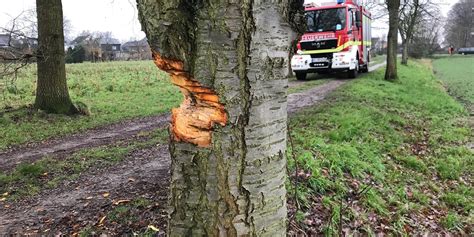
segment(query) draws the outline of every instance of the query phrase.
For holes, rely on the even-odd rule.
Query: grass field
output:
[[[472,112],[474,112],[474,56],[465,56],[458,55],[450,57],[440,57],[436,60],[434,60],[433,65],[436,75],[445,85],[448,90],[448,92],[461,101]]]
[[[15,87],[9,87],[5,94],[0,97],[0,150],[12,145],[41,140],[54,136],[59,136],[72,133],[76,133],[90,128],[130,118],[147,116],[166,112],[178,105],[182,98],[177,88],[171,85],[166,74],[158,70],[151,60],[140,62],[114,62],[93,64],[89,63],[67,65],[67,75],[70,94],[74,102],[81,102],[88,106],[92,114],[91,116],[80,116],[72,117],[57,115],[49,115],[27,108],[34,102],[36,69],[32,67],[20,73]],[[7,108],[14,112],[1,113]]]
[[[399,67],[400,81],[392,83],[383,80],[383,70],[379,70],[347,84],[322,104],[301,112],[291,119],[291,135],[294,141],[294,148],[290,145],[288,155],[292,181],[298,180],[296,195],[301,208],[295,215],[297,225],[307,233],[322,233],[332,236],[339,232],[339,223],[343,223],[342,230],[350,230],[350,234],[373,235],[380,232],[396,235],[420,235],[428,231],[434,232],[445,231],[458,234],[472,233],[474,198],[474,190],[472,185],[473,153],[464,146],[472,132],[466,122],[467,113],[462,105],[448,95],[433,74],[428,61],[418,62]],[[289,184],[290,196],[294,195],[296,187]],[[294,150],[296,162],[291,156]],[[297,163],[299,168],[295,174]],[[465,71],[458,74],[469,73]]]

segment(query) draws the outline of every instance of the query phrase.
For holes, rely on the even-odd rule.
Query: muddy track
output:
[[[52,235],[62,233],[73,234],[88,226],[93,226],[101,233],[112,235],[132,234],[131,226],[136,230],[146,230],[149,224],[156,226],[162,231],[166,229],[166,204],[169,181],[169,171],[170,159],[167,146],[161,145],[133,151],[124,161],[117,165],[102,169],[93,169],[83,173],[76,181],[65,181],[59,184],[57,188],[50,190],[44,190],[36,196],[12,203],[4,203],[0,207],[0,236],[18,233],[27,234]],[[60,156],[76,151],[80,148],[92,147],[105,144],[111,144],[121,140],[129,140],[135,135],[142,131],[147,131],[166,126],[168,122],[168,114],[133,120],[103,127],[80,134],[31,145],[26,148],[19,147],[0,155],[0,167],[2,171],[8,167],[12,167],[21,162],[30,162],[46,154]],[[326,96],[350,80],[334,80],[304,92],[288,95],[288,111],[292,113],[323,100]],[[151,206],[138,210],[141,221],[118,224],[107,215],[112,209],[118,207],[113,203],[119,200],[133,200],[137,198],[144,198],[155,203]]]
[[[36,197],[18,202],[7,208],[0,206],[0,236],[19,233],[24,234],[44,234],[73,233],[87,226],[97,226],[103,216],[115,206],[114,202],[121,200],[131,200],[140,197],[155,201],[154,206],[163,212],[166,203],[169,180],[169,169],[170,161],[167,146],[162,145],[139,150],[131,153],[126,161],[118,165],[99,170],[91,170],[81,175],[80,179],[70,182],[66,181],[60,184],[56,189],[44,191]],[[162,226],[166,225],[166,215],[155,215],[149,220],[151,224]],[[122,229],[111,229],[108,234],[117,234],[127,232]],[[104,229],[110,224],[108,219],[103,220]],[[110,195],[104,198],[104,193]]]
[[[136,135],[141,132],[153,130],[157,128],[164,127],[168,124],[169,118],[169,114],[154,116],[125,121],[90,130],[83,133],[76,134],[59,138],[55,138],[38,143],[34,143],[16,147],[0,153],[0,171],[4,172],[10,170],[21,163],[30,163],[43,157],[49,155],[66,155],[83,148],[90,147],[96,147],[102,145],[109,144],[121,140],[126,140]]]

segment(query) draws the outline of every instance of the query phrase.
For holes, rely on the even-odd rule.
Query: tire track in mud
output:
[[[21,163],[30,163],[49,155],[69,154],[83,148],[92,147],[113,143],[119,140],[126,140],[138,134],[139,133],[165,127],[168,123],[169,119],[169,113],[160,115],[124,121],[94,129],[81,133],[47,140],[42,142],[19,146],[8,151],[0,152],[0,171],[5,172],[12,169]]]
[[[130,200],[139,197],[146,197],[156,201],[163,215],[151,215],[155,224],[162,230],[166,229],[166,210],[169,181],[169,173],[170,159],[167,145],[159,145],[134,151],[120,164],[102,169],[94,169],[84,172],[76,181],[63,181],[57,188],[50,190],[44,190],[36,196],[10,204],[11,206],[0,205],[0,236],[16,234],[51,235],[69,233],[75,233],[85,226],[96,225],[106,213],[112,209],[114,200],[126,199]],[[168,123],[169,115],[161,115],[129,121],[92,130],[81,135],[75,135],[51,141],[44,145],[40,144],[34,145],[24,150],[18,149],[0,155],[0,159],[9,154],[14,154],[18,158],[10,159],[10,163],[4,162],[0,166],[3,169],[13,161],[32,161],[43,154],[56,154],[60,152],[67,152],[72,153],[79,148],[92,147],[98,144],[109,144],[141,132],[163,127]],[[304,92],[288,95],[288,113],[293,113],[302,108],[313,105],[323,100],[332,92],[350,80],[334,80]],[[106,227],[100,230],[111,235],[131,234],[129,229],[114,229],[113,223],[109,223],[112,227]],[[71,144],[69,152],[61,142]],[[43,153],[33,153],[34,149],[40,149]],[[103,193],[108,193],[110,197],[104,197]],[[377,68],[370,67],[371,72]],[[59,150],[54,149],[58,147],[64,148]],[[381,68],[382,64],[376,66]]]
[[[24,200],[14,204],[10,207],[0,206],[0,236],[20,234],[42,234],[53,235],[63,233],[73,233],[87,226],[94,225],[104,216],[106,211],[112,209],[114,201],[123,200],[131,200],[137,197],[146,197],[157,201],[158,207],[165,209],[169,182],[169,170],[170,160],[167,146],[160,145],[136,151],[131,153],[126,161],[118,165],[102,169],[88,171],[75,181],[64,181],[54,190],[45,190],[40,194],[32,198]],[[166,217],[159,214],[154,224],[166,225]],[[108,196],[104,197],[105,192]],[[114,234],[113,230],[110,234]]]

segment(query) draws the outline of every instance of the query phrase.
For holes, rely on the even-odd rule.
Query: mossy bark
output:
[[[388,0],[387,3],[389,14],[389,29],[387,41],[387,62],[385,74],[385,80],[394,81],[398,79],[397,67],[398,32],[400,0]]]
[[[225,123],[212,123],[210,144],[194,143],[195,139],[176,139],[175,131],[171,131],[170,149],[172,160],[171,171],[169,236],[285,236],[287,225],[286,191],[285,187],[286,173],[286,140],[287,104],[286,99],[288,66],[288,54],[291,42],[295,35],[282,14],[282,7],[288,7],[281,1],[255,1],[251,0],[229,1],[208,0],[204,1],[137,0],[141,23],[155,56],[155,61],[160,68],[169,72],[172,77],[185,76],[194,83],[193,89],[181,87],[187,99],[186,110],[199,114],[202,104],[210,103],[218,107],[222,104],[226,114]],[[217,105],[213,98],[201,103],[201,91],[205,91],[212,98],[214,94],[218,97]]]
[[[69,96],[66,79],[63,24],[63,13],[61,0],[36,0],[38,24],[38,42],[39,46],[37,68],[38,75],[35,104],[35,107],[50,113],[69,114],[73,114],[78,112],[74,105],[73,105]]]

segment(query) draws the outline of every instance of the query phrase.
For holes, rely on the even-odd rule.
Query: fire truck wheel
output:
[[[357,62],[356,67],[356,68],[352,70],[348,70],[348,78],[356,78],[359,70],[359,65]]]
[[[369,72],[368,65],[366,64],[362,66],[360,70],[360,72],[364,73],[368,73]]]
[[[297,80],[305,80],[306,78],[306,73],[304,72],[295,72]]]

